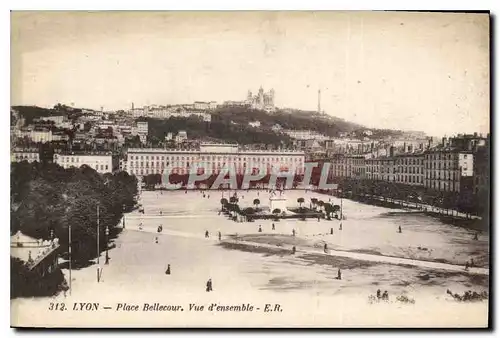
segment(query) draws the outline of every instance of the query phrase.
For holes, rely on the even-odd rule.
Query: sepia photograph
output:
[[[490,12],[372,11],[10,11],[10,325],[17,328],[490,328],[490,154]]]

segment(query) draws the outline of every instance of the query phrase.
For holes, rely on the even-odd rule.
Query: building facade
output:
[[[118,170],[119,166],[119,162],[117,157],[112,154],[112,152],[65,152],[59,151],[54,154],[54,162],[66,169],[73,167],[78,168],[85,164],[100,173],[110,173]]]
[[[11,151],[11,162],[19,162],[26,161],[30,163],[33,162],[40,162],[40,156],[39,151],[38,149],[28,148],[29,149],[23,148],[16,148]]]
[[[463,152],[450,149],[437,149],[426,152],[425,156],[425,174],[424,187],[440,191],[457,192],[461,192],[461,180],[467,177],[473,177],[473,154],[469,152]]]
[[[170,173],[183,175],[189,173],[195,165],[200,173],[202,172],[209,174],[217,174],[225,167],[230,167],[234,169],[236,174],[255,173],[263,173],[270,174],[273,168],[278,168],[286,172],[294,167],[297,174],[303,174],[304,170],[304,153],[293,151],[266,151],[244,150],[240,149],[238,145],[216,144],[202,144],[199,149],[187,150],[151,149],[132,148],[128,150],[127,158],[127,162],[128,173],[132,175],[141,176],[152,174],[166,174],[165,168],[169,167],[173,169]]]
[[[397,183],[409,185],[424,186],[425,172],[424,174],[425,168],[424,162],[425,160],[425,155],[422,153],[408,153],[396,156],[395,161],[395,182]]]

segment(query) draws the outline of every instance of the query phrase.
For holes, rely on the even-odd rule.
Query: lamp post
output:
[[[69,279],[69,293],[71,297],[72,285],[72,248],[71,227],[71,221],[68,221],[68,213],[70,209],[70,205],[65,208],[64,220],[68,223],[68,251]],[[65,202],[67,202],[68,198],[67,194],[63,194],[62,196]],[[53,237],[53,229],[51,232],[51,237]]]
[[[122,205],[123,219],[123,229],[125,229],[125,216],[124,211],[125,213],[125,204]]]
[[[68,259],[69,265],[69,293],[71,297],[71,293],[72,287],[71,288],[72,281],[72,275],[71,277],[72,268],[71,264],[72,258],[72,251],[71,232],[71,223],[68,223],[68,236],[69,250],[68,248],[69,256],[69,261]]]
[[[108,246],[109,230],[108,226],[107,225],[105,230],[106,240],[106,252],[105,263],[106,265],[109,264]]]
[[[343,206],[342,191],[341,189],[338,189],[338,191],[340,195],[340,218],[342,221],[343,217]]]
[[[97,264],[99,264],[100,249],[100,245],[99,241],[100,237],[100,230],[99,213],[99,204],[97,204]]]

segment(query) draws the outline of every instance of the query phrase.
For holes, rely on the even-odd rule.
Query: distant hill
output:
[[[273,144],[277,146],[286,146],[291,145],[292,141],[286,134],[272,132],[272,126],[279,125],[282,129],[301,130],[311,130],[332,137],[338,137],[343,133],[353,133],[357,136],[361,136],[366,127],[334,116],[318,114],[317,112],[294,109],[280,109],[271,113],[246,107],[220,107],[211,113],[213,122],[207,123],[196,117],[162,119],[140,118],[149,121],[149,133],[151,138],[157,141],[162,140],[168,132],[176,133],[180,130],[186,130],[190,139],[211,140],[218,140],[224,142],[233,142],[241,144]],[[33,106],[13,106],[12,109],[16,110],[25,120],[27,124],[32,123],[35,117],[39,117],[59,115],[65,115],[71,118],[76,118],[82,110],[57,103],[52,109]],[[406,133],[398,130],[375,129],[369,128],[373,133],[372,138],[383,138],[389,136],[398,137]],[[260,121],[260,127],[256,128],[249,126],[249,122]]]
[[[46,108],[35,106],[12,106],[11,108],[17,111],[21,117],[25,119],[26,124],[31,124],[36,117],[43,117],[63,115],[69,117],[82,111],[78,108],[74,108],[64,105],[58,104],[51,108]]]
[[[271,129],[275,124],[279,124],[283,129],[302,130],[312,130],[328,136],[339,136],[339,132],[350,132],[364,127],[361,125],[349,122],[339,118],[326,115],[321,115],[316,112],[308,111],[286,109],[282,110],[278,109],[275,113],[267,113],[263,111],[251,109],[243,107],[223,107],[217,109],[212,115],[212,119],[229,120],[239,124],[247,124],[252,121],[259,121],[261,124],[261,129]]]

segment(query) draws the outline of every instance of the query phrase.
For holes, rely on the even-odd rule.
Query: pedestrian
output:
[[[342,230],[342,222],[340,222],[339,230]]]
[[[209,292],[213,291],[212,285],[212,281],[213,280],[209,279],[206,284],[206,291]]]
[[[296,232],[294,228],[292,231],[292,236],[294,236],[295,238]]]
[[[162,211],[160,209],[160,215],[162,215]]]
[[[337,279],[340,280],[342,279],[342,276],[340,268],[338,270],[338,274]]]
[[[470,267],[474,267],[474,261],[475,260],[471,259]]]
[[[402,233],[402,230],[400,225],[398,228],[398,232],[401,233]]]
[[[218,234],[219,242],[221,239],[221,233],[219,230]]]
[[[380,299],[381,295],[381,291],[379,288],[377,291],[377,299]]]
[[[272,230],[275,230],[275,225],[276,224],[272,223]]]
[[[465,265],[465,271],[468,271],[469,269],[469,262],[467,261]]]
[[[317,219],[318,221],[319,223],[320,221],[320,217],[319,215]]]
[[[259,227],[258,232],[262,232],[262,229],[260,224]]]
[[[295,254],[296,252],[296,248],[294,245],[292,248],[292,254]]]
[[[155,243],[158,244],[158,237],[155,237]]]
[[[166,275],[170,275],[171,273],[170,263],[169,265],[168,263],[167,268],[165,272]]]
[[[325,243],[324,246],[324,252],[327,253],[327,243]]]
[[[207,229],[205,233],[205,238],[209,238],[209,233]]]
[[[474,240],[478,240],[478,233],[475,233],[474,238]]]
[[[333,228],[330,229],[330,234],[333,235]]]
[[[389,299],[388,291],[387,290],[385,291],[384,292],[382,296],[382,299],[388,301]]]
[[[187,190],[185,190],[185,194],[187,194]]]

